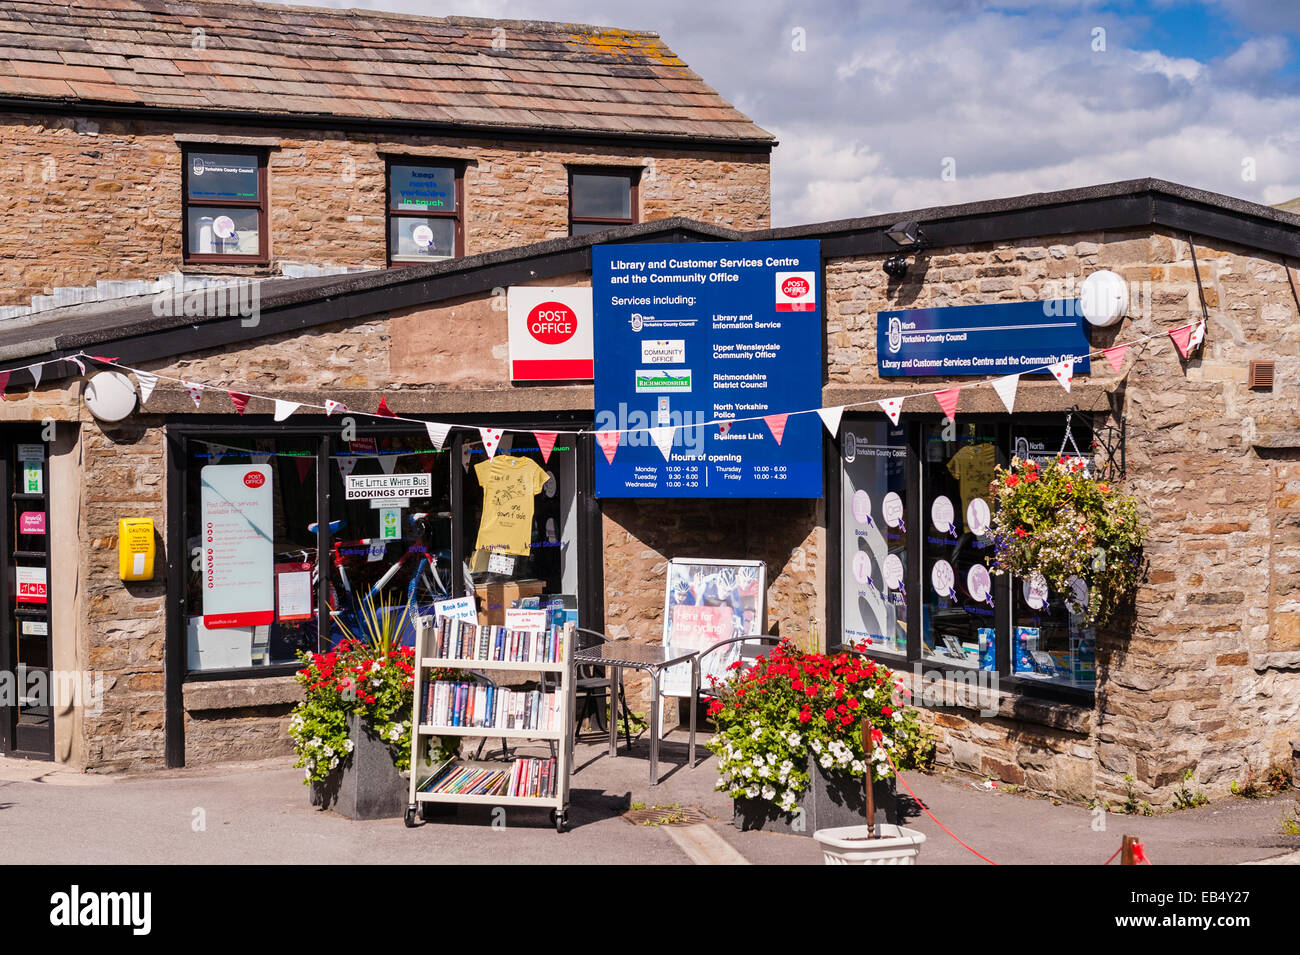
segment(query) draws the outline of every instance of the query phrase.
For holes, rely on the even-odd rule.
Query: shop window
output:
[[[582,235],[638,221],[639,170],[619,169],[595,169],[583,168],[570,170],[569,181],[570,207],[570,235]]]
[[[388,255],[390,264],[418,262],[456,257],[463,254],[463,165],[446,163],[418,163],[391,161],[388,167]]]
[[[1090,689],[1095,686],[1096,666],[1096,635],[1079,613],[1088,597],[1085,585],[1070,594],[1061,594],[1046,586],[1042,578],[1011,581],[1012,618],[1011,669],[1014,677],[1070,685]],[[1061,427],[1012,425],[1012,453],[1023,460],[1034,459],[1043,464],[1054,459],[1061,448],[1063,433]],[[1081,449],[1088,449],[1092,434],[1075,427],[1074,439]],[[1066,448],[1066,454],[1072,454],[1074,449]]]
[[[185,613],[187,668],[189,672],[237,670],[295,663],[298,651],[317,648],[317,441],[311,438],[259,437],[234,432],[184,440],[186,591]]]
[[[230,263],[265,264],[269,262],[266,152],[259,150],[216,150],[206,148],[185,150],[183,157],[183,260],[188,263]]]
[[[845,643],[868,643],[873,652],[903,655],[907,650],[907,556],[908,534],[905,518],[907,494],[907,450],[904,427],[892,427],[884,421],[860,421],[846,427],[842,437],[843,628]]]
[[[425,436],[394,434],[361,437],[354,441],[333,440],[330,449],[329,479],[330,485],[329,646],[346,637],[412,645],[416,614],[433,614],[435,603],[453,596],[452,516],[450,451],[432,449]],[[394,497],[390,484],[416,484],[415,492]],[[354,496],[349,500],[347,477],[353,477]]]
[[[993,544],[990,534],[988,491],[997,463],[997,427],[992,425],[946,421],[922,426],[921,444],[922,452],[921,477],[923,536],[922,559],[922,639],[924,656],[966,666],[979,666],[981,647],[992,647],[995,631],[993,582],[988,566]]]

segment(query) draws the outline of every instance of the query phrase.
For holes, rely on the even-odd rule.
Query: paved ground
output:
[[[571,832],[558,836],[542,811],[511,811],[504,828],[493,828],[488,810],[464,809],[446,822],[407,830],[401,820],[358,823],[312,809],[299,772],[285,759],[124,777],[100,777],[48,771],[50,766],[0,759],[0,835],[5,863],[417,863],[440,862],[689,864],[695,863],[819,863],[821,854],[811,837],[736,831],[730,824],[730,801],[711,789],[716,777],[711,759],[693,770],[685,768],[685,747],[666,743],[661,786],[650,788],[644,743],[637,743],[632,756],[610,760],[601,744],[581,744],[576,752]],[[1013,794],[977,788],[966,780],[910,774],[906,780],[941,822],[999,864],[1100,864],[1117,848],[1124,833],[1140,836],[1155,864],[1226,864],[1265,860],[1300,862],[1300,837],[1281,834],[1282,817],[1298,805],[1292,795],[1254,801],[1232,799],[1199,809],[1153,818],[1106,815],[1104,831],[1096,831],[1090,811]],[[699,806],[713,821],[691,828],[635,826],[620,815],[633,801],[652,806]],[[982,864],[923,815],[910,824],[927,834],[922,864]]]

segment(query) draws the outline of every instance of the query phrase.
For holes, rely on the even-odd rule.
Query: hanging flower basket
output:
[[[1144,531],[1135,500],[1108,483],[1090,476],[1088,463],[1081,457],[1059,457],[1045,464],[1013,457],[1009,469],[998,468],[989,491],[996,504],[991,525],[996,549],[991,564],[994,573],[1009,572],[1024,580],[1038,580],[1063,597],[1069,610],[1085,619],[1088,626],[1104,624],[1141,577]]]

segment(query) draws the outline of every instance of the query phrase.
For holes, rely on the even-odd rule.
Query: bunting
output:
[[[1168,333],[1176,347],[1181,358],[1187,359],[1191,345],[1191,339],[1196,322],[1170,330]]]
[[[844,411],[844,406],[837,406],[819,409],[818,413],[826,428],[832,437],[837,436],[841,419]]]
[[[386,398],[382,395],[375,413],[376,416],[394,418],[398,416],[390,410],[386,403]]]
[[[718,424],[719,433],[723,435],[728,434],[734,424],[730,421],[725,421]]]
[[[934,396],[944,413],[946,418],[955,421],[955,412],[957,407],[961,386],[959,386],[937,392]]]
[[[342,413],[348,410],[346,405],[340,402],[326,399],[325,406],[327,417],[332,415],[337,412]]]
[[[878,401],[878,405],[882,408],[894,425],[898,424],[901,411],[904,399],[900,398],[891,398]]]
[[[1015,374],[996,379],[993,383],[993,387],[1009,413],[1013,413],[1015,399],[1018,386],[1019,374]]]
[[[305,484],[308,473],[310,472],[313,459],[305,456],[295,456],[295,463],[300,484]]]
[[[605,456],[608,463],[612,465],[619,444],[620,436],[620,432],[616,431],[597,431],[596,436],[597,442]]]
[[[434,422],[425,422],[425,426],[430,440],[436,450],[442,450],[445,445],[447,438],[452,426],[447,424],[443,424]]]
[[[9,370],[0,371],[0,400],[8,400],[5,397],[4,392],[8,385],[11,374]]]
[[[1191,334],[1189,341],[1189,352],[1193,351],[1203,344],[1206,328],[1204,319],[1197,323]]]
[[[1048,366],[1048,370],[1052,375],[1061,385],[1068,394],[1071,390],[1073,372],[1074,360],[1071,358]]]
[[[788,414],[783,413],[772,415],[764,416],[764,420],[777,443],[779,447],[782,442],[788,419]]]
[[[136,370],[135,375],[137,380],[142,405],[148,402],[158,382],[158,376],[151,373]]]
[[[1122,345],[1114,346],[1103,350],[1103,354],[1111,366],[1117,376],[1121,373],[1122,367],[1128,347],[1127,343]]]
[[[33,389],[39,388],[40,383],[43,371],[43,364],[38,363],[26,367],[33,380]]]
[[[558,432],[536,431],[534,435],[538,443],[538,446],[543,458],[543,463],[549,463],[549,458],[552,452],[558,436]]]
[[[496,452],[502,437],[502,430],[498,429],[479,427],[478,430],[481,436],[484,448],[488,458],[492,459]]]
[[[671,461],[671,452],[673,444],[675,428],[670,426],[660,426],[649,428],[650,436],[653,442],[667,461]]]
[[[250,399],[249,395],[232,391],[228,391],[228,395],[237,412],[242,416],[244,414]]]
[[[187,381],[182,380],[182,386],[186,389],[195,405],[196,409],[200,407],[204,388],[202,385]]]
[[[336,461],[341,478],[345,480],[352,472],[355,468],[358,458],[355,456],[337,456]]]
[[[281,422],[285,420],[290,416],[300,407],[299,403],[287,401],[279,399],[275,399],[274,404],[274,421]]]
[[[395,454],[381,454],[378,457],[381,470],[384,474],[389,475],[393,474],[397,463],[399,455]]]

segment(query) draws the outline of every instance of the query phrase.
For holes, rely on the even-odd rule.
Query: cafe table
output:
[[[593,647],[574,650],[572,660],[575,666],[601,666],[621,672],[610,677],[620,676],[622,670],[636,670],[647,673],[651,679],[650,748],[650,785],[658,785],[659,719],[660,697],[659,690],[662,673],[672,666],[687,662],[692,663],[692,684],[696,685],[695,660],[698,650],[691,648],[644,644],[626,640],[606,641]],[[611,705],[611,717],[609,721],[609,752],[611,757],[617,757],[617,715]],[[693,768],[695,760],[696,708],[692,704],[690,712],[689,765]],[[617,682],[611,678],[611,686],[618,686]]]

